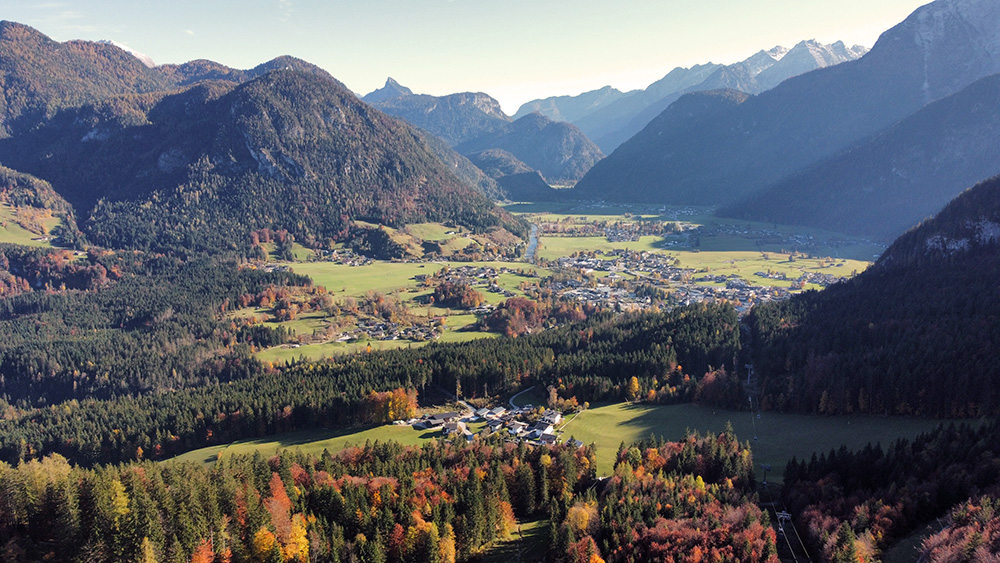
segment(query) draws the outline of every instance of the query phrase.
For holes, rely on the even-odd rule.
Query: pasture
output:
[[[33,240],[44,236],[27,230],[18,223],[17,210],[4,203],[0,208],[0,243],[8,243],[36,247],[52,248],[51,242],[40,240]],[[57,217],[48,216],[40,219],[46,234],[60,224],[61,220]],[[40,212],[42,210],[34,210]]]
[[[563,439],[571,437],[596,446],[599,474],[610,474],[613,469],[614,457],[622,441],[626,444],[655,435],[668,440],[679,440],[690,430],[702,432],[721,432],[730,422],[740,442],[749,442],[758,472],[758,478],[763,478],[759,464],[770,464],[773,469],[768,475],[768,481],[780,482],[785,464],[793,457],[801,459],[845,445],[850,449],[859,449],[870,443],[878,442],[886,446],[899,438],[912,438],[937,426],[941,421],[925,419],[891,418],[864,416],[820,416],[764,412],[758,420],[748,411],[730,411],[690,403],[667,406],[620,403],[597,407],[584,411],[561,427]]]
[[[800,251],[812,255],[868,261],[885,250],[883,245],[861,238],[799,226],[773,224],[717,217],[713,215],[713,209],[707,207],[639,205],[565,203],[518,203],[505,206],[508,211],[521,215],[533,222],[557,222],[568,220],[578,223],[606,221],[611,222],[678,222],[703,228],[697,242],[697,250],[704,252],[721,252],[738,251],[777,252]],[[635,250],[667,250],[673,248],[660,238],[651,242],[642,240]],[[547,252],[539,255],[546,258],[558,255],[561,249],[580,250],[575,244],[555,241]],[[605,249],[595,245],[588,250]],[[617,243],[611,248],[626,248]],[[593,237],[598,242],[606,240],[601,237]]]
[[[864,416],[824,416],[772,413],[765,413],[758,419],[747,412],[719,409],[690,403],[666,406],[620,403],[590,408],[567,420],[560,429],[562,439],[574,438],[596,447],[598,475],[610,475],[613,471],[614,457],[621,443],[630,444],[653,435],[669,440],[681,440],[688,431],[720,433],[730,423],[741,442],[749,443],[756,464],[758,480],[764,477],[760,464],[768,464],[773,468],[767,475],[768,481],[780,483],[785,464],[793,457],[801,459],[844,446],[850,449],[859,449],[870,443],[880,443],[885,447],[900,438],[910,439],[937,426],[941,421],[925,419],[891,418]],[[406,445],[417,445],[440,436],[440,430],[417,430],[407,426],[383,425],[363,428],[303,430],[269,437],[204,448],[172,458],[179,461],[212,462],[220,455],[252,454],[256,450],[268,456],[282,449],[299,449],[305,453],[320,454],[324,449],[334,453],[350,445],[362,445],[367,441],[394,440]],[[520,397],[519,404],[539,398],[530,394]],[[482,423],[470,425],[474,432],[482,427]]]

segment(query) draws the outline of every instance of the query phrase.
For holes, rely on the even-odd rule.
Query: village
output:
[[[536,445],[545,444],[550,445],[560,442],[561,432],[554,429],[563,422],[563,415],[555,410],[537,408],[530,404],[522,407],[508,409],[501,406],[491,408],[467,409],[462,412],[454,411],[424,415],[418,418],[394,421],[394,425],[408,425],[417,429],[430,430],[439,429],[442,437],[461,437],[468,441],[472,441],[478,437],[502,436],[504,440],[512,442],[521,441]],[[477,423],[482,428],[474,433],[470,426]],[[576,439],[571,444],[579,447],[584,444]]]
[[[569,304],[571,310],[631,312],[666,309],[699,303],[730,302],[742,317],[757,303],[789,298],[795,291],[829,287],[855,272],[845,272],[844,259],[818,258],[801,265],[794,263],[810,257],[802,252],[751,251],[752,258],[734,256],[705,261],[696,258],[715,254],[696,248],[714,237],[735,237],[756,242],[755,246],[799,248],[813,244],[810,235],[781,233],[777,230],[722,224],[706,227],[685,221],[695,210],[676,212],[674,221],[663,221],[663,209],[659,220],[635,220],[595,221],[577,215],[556,221],[539,221],[539,228],[546,236],[559,238],[602,237],[609,243],[623,243],[633,248],[607,248],[580,250],[555,258],[537,258],[528,262],[454,263],[428,257],[397,259],[393,262],[425,264],[428,273],[413,273],[407,280],[413,284],[406,292],[420,294],[414,298],[396,294],[385,296],[396,303],[397,312],[412,306],[409,301],[428,307],[418,315],[401,313],[358,315],[355,323],[313,332],[313,337],[299,336],[299,343],[335,342],[394,341],[417,343],[435,341],[450,331],[475,332],[489,330],[486,320],[510,298],[523,297],[538,302]],[[349,249],[319,251],[314,260],[354,267],[372,266],[373,260]],[[433,291],[442,284],[461,285],[480,294],[469,303],[434,302]],[[261,265],[264,270],[287,270],[292,265],[280,262]],[[452,327],[449,320],[457,314],[471,317]],[[640,238],[652,236],[659,237],[652,248]],[[550,327],[566,320],[551,319],[544,321]],[[474,337],[464,335],[451,338],[464,339]]]

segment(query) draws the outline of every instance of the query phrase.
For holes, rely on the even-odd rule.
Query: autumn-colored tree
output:
[[[203,539],[196,548],[191,558],[191,563],[213,563],[215,556],[211,539]]]
[[[449,522],[444,527],[444,533],[441,537],[439,547],[440,559],[440,563],[456,563],[456,550],[455,535],[453,527]]]
[[[639,397],[640,389],[638,378],[636,376],[632,376],[629,381],[627,391],[627,396],[629,401],[635,401]]]
[[[392,391],[382,392],[374,392],[369,393],[367,401],[368,418],[371,422],[383,423],[395,420],[412,418],[416,416],[417,406],[417,391],[413,389],[405,390],[400,387]]]
[[[252,542],[252,555],[255,560],[262,563],[269,561],[273,558],[273,554],[280,551],[274,534],[265,527],[263,525],[254,535]]]

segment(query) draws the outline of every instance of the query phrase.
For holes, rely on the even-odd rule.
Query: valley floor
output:
[[[852,450],[862,449],[867,444],[882,443],[885,447],[901,437],[910,439],[937,426],[943,421],[928,419],[894,418],[863,416],[817,416],[763,412],[759,420],[748,412],[720,409],[694,404],[664,406],[626,403],[592,407],[567,420],[559,429],[563,441],[573,438],[596,446],[598,474],[607,476],[613,472],[614,455],[621,443],[629,444],[653,436],[671,440],[681,439],[689,430],[710,433],[722,432],[729,423],[741,441],[748,442],[759,472],[762,463],[774,468],[767,476],[769,482],[781,483],[783,467],[790,458],[807,459],[814,453],[825,453],[843,445]],[[269,455],[283,449],[300,449],[306,453],[318,454],[325,450],[335,452],[352,445],[362,445],[366,442],[393,440],[410,446],[441,437],[441,429],[423,430],[407,426],[383,425],[372,427],[334,430],[313,429],[198,449],[169,460],[213,463],[220,456],[247,454],[257,451]]]

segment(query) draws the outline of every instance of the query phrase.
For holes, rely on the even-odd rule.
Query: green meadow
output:
[[[704,252],[758,251],[771,252],[803,251],[813,255],[869,261],[884,250],[884,246],[866,240],[837,233],[790,225],[781,225],[717,217],[712,214],[713,210],[708,207],[636,205],[600,205],[572,203],[517,203],[504,206],[507,210],[534,222],[557,222],[568,220],[578,223],[602,221],[613,222],[637,222],[641,221],[676,222],[713,229],[724,227],[714,234],[706,234],[699,238],[697,249]],[[545,258],[559,257],[561,250],[569,250],[565,255],[581,249],[594,250],[612,248],[631,248],[637,250],[664,250],[671,249],[660,239],[635,243],[609,243],[602,237],[585,237],[588,241],[577,244],[566,241],[548,241],[559,237],[543,237],[550,249],[541,251],[539,255]],[[759,236],[750,232],[767,231],[786,238],[796,236],[810,242],[802,249],[796,244]],[[589,243],[597,245],[589,248],[578,247]]]
[[[605,236],[583,237],[540,236],[537,257],[549,260],[553,260],[583,251],[589,252],[594,251],[608,252],[618,249],[655,252],[663,250],[659,244],[663,237],[651,236],[642,236],[639,241],[629,242],[609,242]]]
[[[663,406],[642,404],[620,403],[590,408],[567,420],[559,430],[563,439],[575,438],[596,447],[598,474],[607,475],[613,472],[614,457],[621,443],[630,444],[653,435],[668,440],[680,440],[690,431],[721,433],[729,423],[741,441],[749,443],[757,466],[758,478],[762,478],[761,464],[769,464],[772,468],[767,477],[770,482],[781,482],[784,465],[792,458],[808,458],[814,453],[824,453],[842,446],[857,450],[870,443],[880,443],[887,446],[899,438],[912,438],[937,426],[941,421],[925,419],[893,418],[862,416],[822,416],[770,413],[763,413],[759,419],[747,412],[727,410],[692,404]],[[367,441],[394,440],[406,445],[417,445],[440,436],[440,431],[417,430],[407,426],[384,425],[380,426],[337,430],[317,429],[299,431],[263,438],[204,448],[178,456],[175,460],[211,463],[220,455],[251,454],[256,451],[269,455],[283,449],[296,449],[317,455],[324,450],[335,452],[351,445],[362,445]],[[469,425],[475,431],[482,427]]]
[[[551,270],[524,263],[498,262],[441,262],[414,263],[378,262],[362,266],[351,266],[326,262],[293,263],[292,268],[295,273],[309,276],[316,285],[322,286],[335,295],[354,296],[361,296],[371,290],[388,294],[399,291],[419,294],[417,281],[412,278],[418,275],[431,276],[446,266],[453,268],[464,266],[520,269],[537,272],[541,276],[552,275]],[[518,293],[517,285],[526,278],[510,274],[503,274],[498,281],[502,288]]]
[[[16,214],[15,210],[7,204],[0,205],[0,206],[0,243],[8,243],[36,247],[43,247],[50,248],[53,246],[46,241],[32,240],[42,235],[30,232],[17,223]],[[49,232],[60,224],[61,220],[56,217],[48,217],[42,222],[46,232]]]
[[[667,406],[621,403],[588,409],[561,427],[563,437],[577,439],[596,446],[599,474],[612,473],[615,453],[622,442],[626,444],[655,435],[668,440],[679,440],[690,430],[704,432],[720,432],[730,423],[741,441],[749,442],[759,472],[760,464],[770,464],[773,468],[767,480],[781,482],[784,465],[793,457],[801,459],[845,445],[850,449],[863,448],[866,444],[878,442],[886,446],[899,438],[912,438],[937,426],[941,421],[922,419],[892,418],[861,416],[819,416],[763,412],[759,420],[748,411],[743,412],[719,409],[690,403]]]

